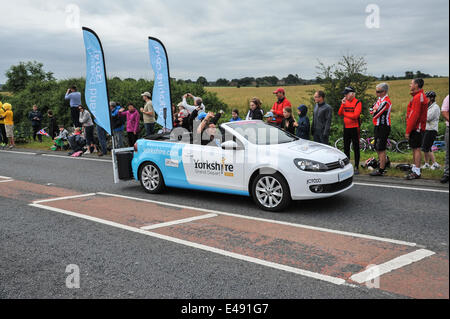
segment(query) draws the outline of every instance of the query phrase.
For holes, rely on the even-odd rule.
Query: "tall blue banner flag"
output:
[[[100,41],[95,32],[87,28],[83,27],[83,35],[86,53],[86,62],[87,68],[86,75],[85,100],[90,112],[94,115],[96,123],[104,129],[111,135],[111,126],[106,74],[103,51]]]
[[[169,67],[168,62],[167,53],[162,42],[155,38],[149,36],[149,49],[151,65],[155,74],[154,84],[152,96],[152,102],[154,110],[157,115],[157,123],[169,130],[173,128],[171,100]]]

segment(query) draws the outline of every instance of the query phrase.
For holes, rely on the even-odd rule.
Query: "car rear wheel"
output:
[[[161,193],[164,188],[164,182],[162,174],[156,164],[150,163],[146,163],[142,165],[139,175],[141,185],[145,191],[152,194],[156,194]]]
[[[277,173],[273,174],[261,174],[256,177],[253,182],[252,187],[252,195],[253,199],[258,206],[262,209],[268,211],[277,212],[282,210],[288,206],[291,201],[290,191],[288,185],[286,181],[281,174]]]

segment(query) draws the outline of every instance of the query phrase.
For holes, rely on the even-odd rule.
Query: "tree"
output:
[[[45,72],[43,69],[43,64],[35,61],[30,61],[25,63],[21,62],[17,65],[13,65],[6,71],[7,81],[4,89],[10,91],[14,93],[24,89],[30,81],[51,81],[55,80],[52,72]]]
[[[208,82],[206,78],[204,76],[200,76],[196,81],[196,83],[201,85],[204,86],[208,86]]]
[[[414,77],[414,72],[412,71],[406,71],[405,74],[405,79],[413,79]]]
[[[334,113],[336,115],[340,107],[343,96],[342,92],[346,86],[351,86],[355,89],[357,98],[363,103],[363,115],[367,115],[368,106],[372,104],[374,98],[366,93],[369,87],[373,85],[375,78],[366,74],[367,70],[367,63],[363,57],[361,57],[350,55],[346,55],[341,58],[336,65],[327,66],[319,61],[318,70],[319,76],[322,80],[321,86],[322,85],[326,94],[326,102],[333,107]]]
[[[217,86],[227,86],[229,85],[229,81],[227,79],[223,78],[219,78],[218,80],[217,78],[216,85]]]

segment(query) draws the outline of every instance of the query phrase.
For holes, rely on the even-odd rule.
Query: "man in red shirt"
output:
[[[412,79],[410,86],[410,93],[413,97],[409,103],[407,109],[407,113],[406,117],[407,121],[405,136],[409,141],[409,145],[413,150],[413,162],[414,162],[411,173],[404,177],[409,180],[417,179],[421,177],[421,147],[424,133],[426,128],[428,105],[428,100],[423,90],[424,80],[420,78]]]
[[[284,108],[288,107],[292,107],[290,102],[285,96],[285,90],[282,88],[278,88],[277,90],[272,93],[277,95],[277,100],[274,104],[271,110],[272,114],[273,112],[273,117],[268,118],[268,123],[276,124],[277,126],[281,126],[281,123],[283,119],[284,118],[283,113]]]
[[[354,152],[355,160],[355,165],[354,174],[359,175],[360,148],[359,139],[360,141],[360,116],[362,108],[362,103],[355,98],[355,89],[349,86],[345,88],[343,92],[344,96],[341,106],[339,110],[338,114],[344,118],[344,152],[350,160],[350,144],[352,144]]]

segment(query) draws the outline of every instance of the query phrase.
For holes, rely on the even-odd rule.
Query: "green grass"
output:
[[[42,143],[35,141],[32,140],[26,143],[16,143],[16,147],[21,148],[39,150],[50,150],[50,149],[53,145],[54,144],[51,138],[43,136],[42,141]]]

